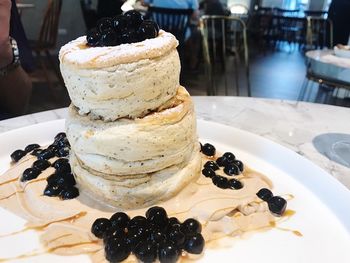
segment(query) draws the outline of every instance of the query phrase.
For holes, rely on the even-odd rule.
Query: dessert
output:
[[[151,205],[170,198],[176,194],[189,183],[198,178],[201,163],[196,128],[196,123],[192,100],[186,90],[179,85],[179,58],[176,50],[177,42],[171,34],[161,31],[157,38],[127,45],[109,47],[108,54],[109,60],[104,60],[100,57],[90,58],[82,64],[78,57],[89,57],[89,51],[74,48],[80,40],[74,41],[63,47],[60,53],[61,69],[72,99],[66,124],[67,136],[71,146],[71,165],[81,189],[114,206],[125,208],[134,208]],[[105,71],[99,80],[113,83],[106,85],[96,82],[94,75],[101,70]],[[78,67],[91,67],[83,78]],[[94,47],[94,53],[106,52],[103,47]],[[132,54],[125,54],[125,50],[135,50]],[[102,103],[99,99],[108,93]],[[91,87],[96,90],[88,95]],[[78,66],[72,71],[72,65]],[[72,82],[73,78],[80,81]],[[171,61],[167,64],[169,55]],[[91,60],[95,64],[88,64]],[[91,81],[95,82],[92,86]]]
[[[207,143],[202,145],[198,142],[193,102],[185,89],[179,85],[179,60],[176,50],[177,40],[170,34],[160,30],[157,37],[140,41],[141,37],[157,35],[159,30],[150,22],[144,22],[137,13],[128,13],[129,23],[122,17],[101,20],[96,29],[87,36],[68,43],[60,52],[61,68],[72,102],[66,122],[66,133],[58,133],[50,146],[29,145],[23,150],[17,150],[11,155],[13,167],[0,178],[0,205],[27,220],[26,230],[40,230],[40,239],[47,252],[65,255],[89,254],[93,262],[146,261],[175,262],[180,259],[203,254],[205,244],[227,236],[238,236],[249,231],[269,228],[275,224],[275,216],[282,216],[286,209],[286,199],[272,194],[272,184],[268,178],[248,168],[231,151],[221,155],[214,145]],[[120,32],[130,27],[134,29],[129,32]]]
[[[60,52],[61,72],[72,102],[77,108],[80,114],[86,114],[95,119],[102,119],[106,121],[112,121],[124,117],[129,117],[133,118],[143,116],[156,109],[176,95],[179,85],[180,62],[176,48],[178,43],[174,36],[161,30],[157,38],[144,40],[141,45],[136,43],[107,47],[87,48],[85,37],[81,37],[65,45]]]
[[[106,258],[122,256],[121,252],[127,252],[127,262],[136,262],[138,255],[148,247],[135,246],[139,243],[147,244],[149,238],[156,238],[149,232],[154,226],[152,219],[147,219],[147,226],[138,223],[147,213],[148,207],[137,209],[122,209],[123,213],[117,208],[95,199],[84,191],[83,187],[79,186],[79,191],[77,195],[74,177],[71,179],[70,166],[67,157],[58,157],[59,149],[55,150],[57,156],[46,160],[51,164],[48,168],[46,162],[40,163],[41,171],[37,178],[21,182],[20,177],[28,167],[36,167],[38,158],[37,151],[52,151],[52,145],[59,144],[55,141],[50,146],[37,149],[29,152],[15,163],[12,168],[0,177],[0,206],[18,215],[28,221],[25,228],[21,231],[5,235],[15,235],[25,231],[35,229],[39,230],[40,239],[47,252],[62,255],[73,255],[85,253],[91,255],[92,262],[105,262]],[[161,259],[165,254],[180,258],[203,252],[203,240],[207,246],[223,237],[238,237],[248,231],[269,229],[280,219],[273,216],[283,217],[293,215],[292,211],[286,212],[286,202],[284,198],[275,195],[271,192],[272,184],[268,178],[250,169],[246,165],[240,175],[228,175],[224,173],[225,166],[219,167],[217,161],[233,155],[229,152],[220,156],[213,145],[215,151],[215,156],[208,156],[201,153],[203,168],[201,175],[197,181],[192,181],[174,197],[168,200],[158,202],[156,206],[164,208],[167,214],[166,220],[153,221],[164,226],[180,225],[180,229],[173,229],[159,234],[172,246],[167,253],[162,246],[157,251],[157,258]],[[186,232],[188,228],[201,232],[202,240],[193,233],[194,239],[186,239]],[[94,222],[100,218],[104,218],[101,228],[95,229]],[[238,189],[227,183],[233,180],[239,182],[242,187]],[[182,253],[169,254],[174,247],[183,249]],[[225,184],[215,184],[215,178],[225,178]],[[187,240],[193,240],[186,245],[180,245]],[[126,249],[122,251],[116,249],[122,245]],[[129,229],[129,221],[133,221],[133,226]],[[298,231],[290,231],[299,236]],[[25,259],[25,254],[20,257]]]
[[[76,175],[78,183],[86,190],[103,199],[114,206],[128,208],[151,205],[171,197],[190,182],[198,178],[201,160],[196,132],[195,116],[193,110],[193,106],[188,94],[183,88],[180,88],[170,108],[152,113],[145,117],[133,120],[123,119],[113,122],[91,120],[86,116],[81,116],[71,107],[66,123],[67,129],[67,134],[72,146],[71,162],[72,168]]]

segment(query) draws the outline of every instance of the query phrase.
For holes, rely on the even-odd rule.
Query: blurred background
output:
[[[343,47],[348,44],[350,22],[346,24],[346,19],[339,9],[349,8],[348,0],[311,0],[198,0],[198,9],[190,13],[182,12],[186,16],[185,29],[179,26],[174,34],[180,39],[179,51],[182,63],[181,83],[194,95],[248,96],[292,100],[299,100],[345,106],[350,106],[349,94],[350,80],[350,57],[334,55],[334,46]],[[33,84],[32,92],[27,113],[31,113],[68,106],[70,101],[59,72],[58,51],[62,45],[86,33],[102,15],[98,0],[22,0],[17,2],[18,12],[31,48],[33,63],[28,71]],[[156,20],[161,15],[152,3],[144,5],[139,1],[120,1],[121,8],[112,11],[116,14],[133,9],[140,11],[149,18]],[[48,37],[42,36],[45,29],[50,32]],[[168,15],[179,16],[179,10],[173,13]],[[169,25],[163,24],[162,28],[167,29]]]

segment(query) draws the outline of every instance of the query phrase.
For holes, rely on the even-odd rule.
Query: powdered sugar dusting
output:
[[[102,68],[114,66],[120,64],[130,63],[144,59],[149,59],[159,57],[178,47],[178,42],[172,34],[161,30],[157,38],[147,39],[145,41],[129,44],[124,44],[116,46],[106,47],[88,47],[85,36],[80,37],[68,43],[62,47],[59,54],[60,62],[65,64],[69,64],[75,67],[82,68]]]

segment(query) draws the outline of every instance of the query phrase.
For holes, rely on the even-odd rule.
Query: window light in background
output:
[[[234,14],[243,15],[248,13],[248,8],[246,6],[240,5],[232,5],[234,6],[229,6],[229,7],[231,14]]]
[[[228,7],[231,12],[231,14],[244,15],[248,13],[249,8],[251,0],[228,0],[227,3],[227,5]]]

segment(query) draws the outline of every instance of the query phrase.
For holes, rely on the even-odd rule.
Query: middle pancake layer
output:
[[[176,96],[156,112],[150,114],[143,118],[137,118],[133,120],[127,119],[123,119],[113,122],[104,122],[100,120],[92,120],[87,116],[80,116],[75,108],[71,105],[66,124],[67,135],[74,153],[82,166],[94,173],[106,178],[111,176],[141,174],[150,173],[175,165],[188,162],[192,154],[198,143],[196,132],[196,123],[193,104],[189,95],[183,87],[180,87]]]

